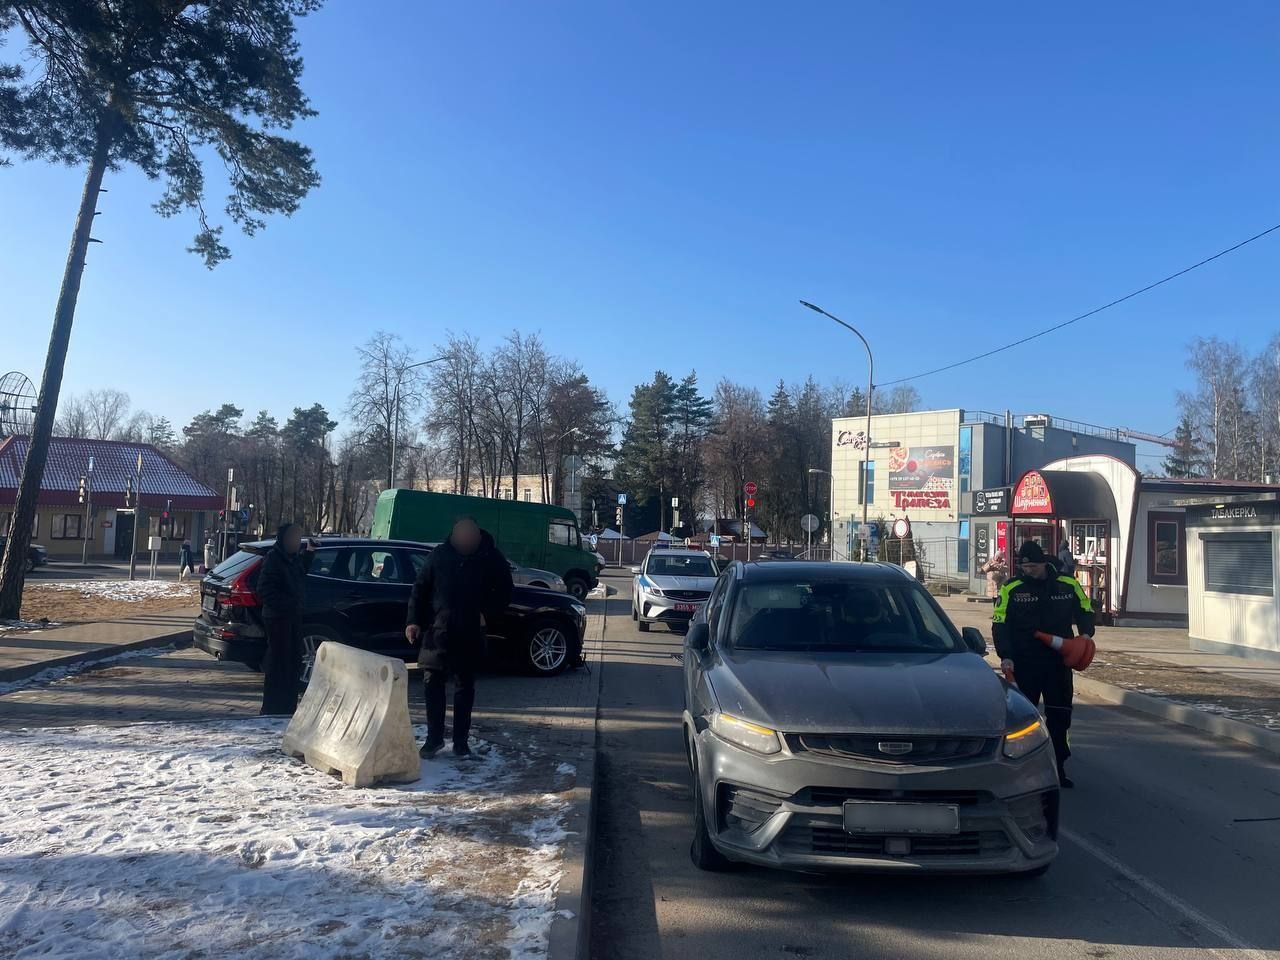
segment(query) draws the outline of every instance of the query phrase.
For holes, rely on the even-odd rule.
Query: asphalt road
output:
[[[629,615],[630,578],[609,577],[619,596],[610,602],[601,703],[597,842],[594,860],[592,956],[596,958],[667,958],[671,960],[743,960],[768,957],[949,958],[1280,958],[1280,758],[1103,705],[1079,702],[1073,727],[1075,790],[1064,794],[1062,852],[1048,875],[1038,879],[975,878],[823,877],[744,868],[728,874],[701,873],[690,863],[691,795],[679,729],[682,637],[658,629],[646,635],[636,631]]]

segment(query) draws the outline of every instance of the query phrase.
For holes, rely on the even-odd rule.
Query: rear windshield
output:
[[[678,576],[715,578],[717,573],[710,559],[702,555],[692,554],[688,556],[666,555],[649,557],[646,572],[652,576]]]
[[[259,554],[242,550],[234,554],[215,567],[212,572],[213,576],[222,579],[233,577],[261,558]]]
[[[959,652],[966,649],[955,629],[938,614],[925,591],[914,584],[858,583],[839,580],[808,579],[791,582],[743,583],[737,593],[726,645],[739,649],[798,651],[883,652]]]

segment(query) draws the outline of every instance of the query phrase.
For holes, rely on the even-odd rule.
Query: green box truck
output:
[[[503,554],[514,564],[549,570],[563,577],[570,592],[581,600],[597,583],[595,552],[583,545],[576,517],[569,509],[556,505],[392,488],[381,493],[376,504],[371,537],[434,543],[447,539],[456,518],[461,515],[472,515],[482,528],[492,535]]]

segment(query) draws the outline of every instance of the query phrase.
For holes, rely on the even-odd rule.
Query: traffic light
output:
[[[746,501],[746,505],[748,509],[753,509],[756,505],[756,501],[754,497],[749,497]]]
[[[86,497],[86,476],[82,475],[79,481],[79,503],[84,504]]]
[[[167,520],[170,518],[172,500],[167,498],[165,507],[162,513],[162,519]]]
[[[133,477],[129,476],[126,480],[125,503],[125,507],[131,507],[133,504],[134,492],[134,484]]]

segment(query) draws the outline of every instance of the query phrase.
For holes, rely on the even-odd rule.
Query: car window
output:
[[[717,582],[708,600],[706,611],[706,619],[711,632],[715,633],[716,626],[725,598],[729,577],[721,576]]]
[[[919,586],[812,578],[785,582],[742,582],[736,592],[727,640],[728,647],[736,649],[868,652],[960,652],[966,649],[958,636],[928,604],[927,598],[914,597]]]
[[[416,580],[426,565],[430,555],[428,552],[416,551],[412,551],[408,553],[412,567],[412,579]]]
[[[324,548],[315,551],[309,572],[312,575],[328,577],[340,577],[342,574],[336,573],[334,569],[339,557],[339,550],[335,548]]]
[[[339,576],[345,579],[361,582],[384,583],[402,583],[399,560],[394,552],[370,547],[356,547],[349,551]]]
[[[578,530],[571,522],[564,520],[553,520],[549,522],[548,537],[550,543],[563,546],[579,546],[580,542]]]
[[[716,570],[709,557],[700,554],[678,555],[660,555],[650,554],[647,559],[645,571],[652,576],[716,577]]]

